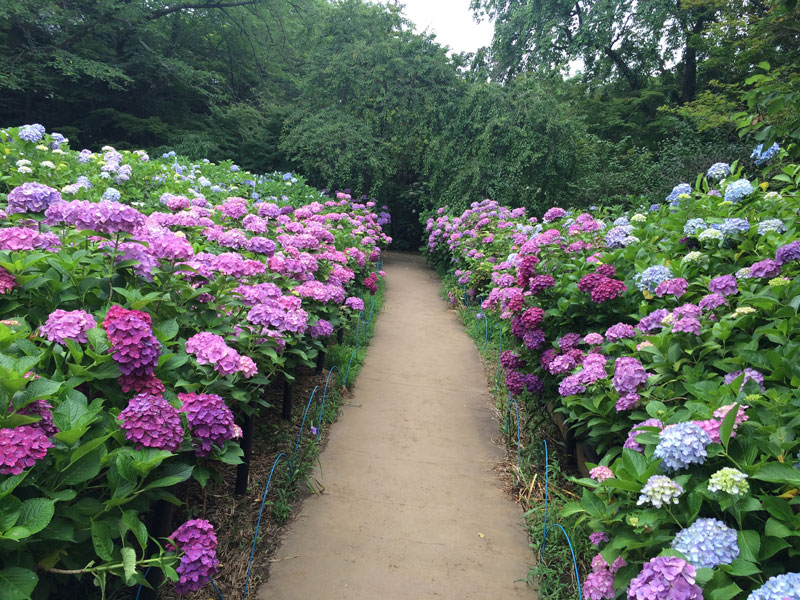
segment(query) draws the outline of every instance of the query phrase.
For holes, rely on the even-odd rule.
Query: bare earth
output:
[[[386,301],[352,399],[331,432],[329,442],[321,457],[324,494],[307,499],[277,553],[268,582],[258,591],[261,600],[518,599],[536,598],[535,592],[524,583],[531,557],[519,507],[507,498],[495,468],[505,455],[492,441],[498,433],[479,356],[457,317],[439,298],[439,282],[419,257],[389,253],[384,266],[387,273]]]

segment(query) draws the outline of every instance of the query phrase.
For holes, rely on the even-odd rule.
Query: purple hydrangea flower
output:
[[[635,392],[639,387],[645,383],[649,377],[641,363],[635,357],[621,357],[616,359],[615,366],[615,373],[612,380],[613,386],[620,394],[630,392]]]
[[[233,414],[221,397],[214,394],[180,393],[178,397],[182,403],[182,411],[186,416],[190,427],[196,456],[207,456],[211,451],[212,445],[223,446],[226,441],[238,437]]]
[[[627,592],[627,600],[703,600],[702,589],[695,583],[696,573],[696,568],[679,557],[655,557],[643,566],[642,570],[631,582]]]
[[[50,438],[60,431],[54,424],[52,414],[53,407],[49,402],[43,399],[38,399],[26,405],[15,412],[18,414],[37,417],[41,418],[38,422],[32,423],[29,425],[43,431],[45,435]],[[11,405],[8,410],[12,410]]]
[[[660,265],[652,265],[634,277],[637,287],[640,291],[647,290],[653,294],[660,283],[674,278],[671,271],[668,267]]]
[[[161,350],[160,342],[153,336],[151,316],[145,312],[125,309],[118,305],[114,305],[109,310],[102,324],[105,330],[110,343],[113,357],[123,375],[133,375],[142,377],[153,375]]]
[[[41,140],[47,131],[44,126],[35,122],[34,124],[30,124],[24,125],[19,128],[18,135],[21,140],[32,142],[36,142]]]
[[[640,429],[643,427],[658,427],[659,429],[663,429],[664,425],[658,418],[650,418],[632,427],[623,446],[625,448],[631,449],[643,453],[644,447],[636,441],[636,436],[641,433],[645,433]]]
[[[57,309],[50,314],[45,324],[41,326],[40,332],[43,337],[49,340],[64,345],[68,339],[81,343],[88,343],[87,331],[97,327],[96,321],[90,313],[81,310],[65,311],[61,309]]]
[[[709,284],[709,289],[712,293],[716,293],[725,296],[736,294],[739,292],[736,278],[732,275],[722,275],[724,276],[719,276],[712,279]]]
[[[701,325],[698,319],[691,317],[685,317],[674,321],[673,326],[673,332],[678,333],[680,332],[691,333],[695,335],[699,335],[701,330]]]
[[[688,283],[686,279],[682,278],[675,278],[660,282],[655,289],[655,294],[660,297],[667,295],[673,295],[677,298],[679,298],[688,290]]]
[[[570,375],[565,378],[560,382],[558,390],[560,395],[564,397],[580,394],[586,391],[586,389],[582,381],[579,372],[578,374]]]
[[[344,304],[346,307],[355,310],[360,311],[364,310],[364,303],[362,299],[357,297],[349,297],[345,300]]]
[[[615,598],[614,586],[614,576],[618,570],[627,564],[623,558],[619,557],[609,566],[601,554],[597,554],[592,561],[592,572],[586,576],[583,589],[585,600],[612,600]]]
[[[702,518],[696,520],[691,526],[680,531],[675,537],[672,543],[672,548],[684,554],[690,563],[697,568],[703,567],[712,568],[722,564],[730,564],[739,554],[736,530],[729,528],[722,522],[713,518]]]
[[[602,335],[598,333],[591,333],[584,336],[583,341],[585,343],[592,346],[599,345],[603,343],[604,339]]]
[[[179,550],[183,552],[177,571],[180,579],[175,584],[175,591],[181,595],[198,590],[205,586],[211,577],[217,573],[219,562],[216,555],[217,540],[213,527],[208,521],[201,519],[195,519],[186,522],[169,537],[174,540],[177,548],[171,545],[167,545],[167,550]]]
[[[6,209],[7,214],[33,212],[40,213],[45,211],[51,204],[63,201],[61,195],[56,189],[36,182],[26,182],[10,191],[8,194],[8,205]]]
[[[741,385],[740,390],[748,380],[752,380],[756,382],[764,393],[765,390],[763,374],[756,370],[749,368],[745,368],[744,371],[738,370],[727,374],[724,378],[726,385],[731,383],[744,372],[744,377]]]
[[[48,438],[44,430],[33,425],[26,425],[14,428],[0,428],[0,475],[18,475],[28,468],[34,466],[36,462],[44,458],[49,448],[53,447],[53,443]]]
[[[167,402],[163,397],[145,393],[140,393],[132,398],[125,409],[117,417],[121,422],[120,428],[125,431],[126,438],[130,441],[136,443],[136,447],[140,449],[145,447],[162,449],[174,452],[178,449],[183,439],[184,432],[178,411]]]
[[[707,456],[706,448],[711,442],[709,435],[700,427],[696,424],[691,422],[685,422],[668,426],[661,431],[659,443],[654,452],[654,456],[661,459],[665,470],[677,471],[687,467],[692,464],[703,464]]]
[[[776,253],[776,257],[775,261],[777,264],[782,266],[788,262],[800,260],[800,240],[796,240],[785,245],[779,248]]]
[[[590,534],[589,538],[591,545],[598,546],[609,541],[610,538],[606,532],[595,532]]]
[[[664,309],[657,309],[641,319],[637,327],[641,331],[646,334],[652,333],[662,328],[663,328],[662,320],[670,314],[668,310]]]
[[[622,323],[617,323],[609,328],[606,332],[605,336],[608,341],[615,342],[622,339],[635,337],[636,333],[634,327],[630,325]],[[602,336],[600,339],[602,344]]]
[[[781,272],[781,265],[771,259],[764,259],[766,260],[759,261],[750,266],[750,276],[756,278],[770,278],[777,277]]]
[[[637,406],[641,398],[640,395],[634,392],[630,392],[620,396],[616,403],[616,411],[620,412],[633,409]]]
[[[727,301],[722,294],[712,293],[705,296],[699,301],[698,306],[705,311],[710,311],[723,306],[727,306]]]
[[[328,321],[324,319],[319,319],[317,323],[311,326],[310,331],[311,337],[315,339],[319,339],[320,338],[324,339],[329,337],[333,332],[333,328],[332,324]]]

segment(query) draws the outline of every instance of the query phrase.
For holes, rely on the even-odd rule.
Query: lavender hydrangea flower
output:
[[[625,246],[625,241],[631,234],[633,230],[633,227],[629,225],[622,225],[611,228],[606,234],[605,239],[606,246],[610,248],[621,248]]]
[[[679,484],[668,477],[661,475],[653,475],[648,480],[642,489],[637,504],[638,505],[649,503],[655,507],[660,509],[663,505],[678,504],[678,498],[685,491]]]
[[[127,439],[132,442],[140,449],[145,447],[154,448],[175,452],[179,447],[184,436],[184,432],[178,411],[167,402],[163,397],[145,393],[135,395],[129,402],[128,405],[117,417],[121,423],[120,427],[125,433]]]
[[[88,343],[87,331],[97,327],[96,321],[90,313],[81,310],[65,311],[61,309],[57,309],[50,314],[45,324],[41,326],[40,332],[43,337],[49,340],[64,345],[68,339],[81,343]]]
[[[591,478],[598,482],[602,482],[606,480],[615,478],[613,471],[609,468],[605,466],[598,466],[593,468],[588,472]]]
[[[609,535],[605,532],[595,532],[590,534],[589,538],[591,545],[598,546],[609,541]]]
[[[612,380],[614,388],[621,394],[635,391],[646,382],[649,377],[641,363],[635,357],[618,357],[615,363],[615,373]]]
[[[696,583],[696,568],[679,557],[655,557],[643,566],[642,570],[631,582],[627,592],[627,600],[703,600],[702,590]]]
[[[54,446],[42,429],[29,424],[14,428],[0,428],[0,475],[18,475],[45,457],[49,448]]]
[[[703,464],[707,456],[706,448],[711,442],[709,435],[699,426],[691,422],[685,422],[668,426],[660,433],[660,440],[654,452],[654,456],[661,459],[665,469],[672,471],[678,471],[692,464]]]
[[[685,194],[690,195],[692,191],[690,184],[686,183],[681,183],[674,187],[670,193],[670,194],[666,196],[665,201],[670,202],[674,206],[676,202],[679,204],[678,197]]]
[[[749,272],[751,277],[758,278],[770,278],[777,277],[781,272],[781,265],[771,259],[764,259],[766,260],[759,261],[751,265]]]
[[[45,134],[46,130],[44,126],[37,123],[25,125],[19,128],[18,135],[21,140],[32,142],[37,142],[41,140]]]
[[[685,294],[688,288],[688,283],[686,279],[682,278],[676,278],[663,281],[656,287],[655,293],[658,297],[662,297],[666,295],[671,295],[679,298],[684,294]]]
[[[608,341],[615,342],[622,339],[635,337],[636,332],[633,326],[622,323],[618,323],[607,329],[605,336]],[[602,343],[602,337],[600,337],[600,343]]]
[[[637,273],[635,277],[636,286],[640,291],[647,290],[653,294],[660,283],[673,278],[673,274],[669,268],[661,265],[655,265],[645,269],[642,273]]]
[[[627,565],[626,561],[620,556],[609,566],[601,554],[597,554],[592,560],[592,572],[586,577],[583,590],[585,600],[612,600],[615,598],[614,585],[614,576],[619,569]]]
[[[709,289],[712,293],[716,293],[725,296],[736,294],[739,292],[736,278],[731,275],[724,275],[722,276],[718,276],[712,279],[709,284]]]
[[[60,431],[54,424],[52,414],[53,406],[47,401],[43,399],[38,399],[26,405],[22,408],[16,411],[17,414],[30,416],[39,417],[39,421],[30,424],[30,426],[40,429],[49,439]],[[13,406],[9,406],[10,411]]]
[[[713,518],[702,518],[696,520],[691,526],[677,533],[672,543],[672,548],[684,554],[692,565],[696,567],[713,568],[722,564],[730,564],[739,554],[736,531],[726,526],[723,522]]]
[[[62,197],[58,190],[36,182],[26,182],[8,192],[8,205],[6,209],[7,214],[34,212],[38,213],[45,212],[50,205],[62,201]]]
[[[636,441],[636,436],[642,433],[644,433],[641,428],[646,427],[656,427],[663,430],[664,425],[658,418],[650,418],[632,427],[623,446],[625,448],[631,449],[638,452],[643,452],[644,447]]]
[[[765,584],[753,592],[748,596],[747,600],[800,600],[800,573],[789,573],[770,577]]]
[[[731,174],[730,164],[722,162],[717,162],[710,166],[707,171],[707,175],[710,179],[719,180]]]
[[[751,183],[746,179],[740,179],[731,183],[726,187],[724,195],[724,200],[736,203],[753,193],[754,189]]]
[[[755,381],[764,393],[765,390],[763,374],[756,370],[751,368],[745,368],[743,371],[739,370],[726,374],[724,378],[725,384],[730,384],[744,372],[744,377],[741,385],[740,390],[743,388],[745,383],[749,380]]]

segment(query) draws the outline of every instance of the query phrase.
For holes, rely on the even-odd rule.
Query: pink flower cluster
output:
[[[61,309],[57,309],[50,314],[45,324],[40,327],[40,335],[48,340],[64,345],[68,339],[81,343],[88,343],[87,331],[98,327],[94,318],[90,313],[82,310],[66,311]]]
[[[4,294],[9,291],[13,289],[17,286],[17,281],[15,277],[8,271],[0,266],[0,294]]]
[[[216,554],[217,538],[213,527],[209,521],[202,519],[194,519],[186,522],[169,536],[175,545],[169,544],[165,547],[169,551],[179,550],[183,552],[177,571],[180,579],[175,583],[175,589],[178,594],[183,595],[200,589],[206,585],[211,577],[217,574],[219,562]]]
[[[135,443],[137,448],[155,448],[175,452],[180,446],[184,436],[184,432],[178,411],[161,396],[141,392],[132,398],[125,409],[121,411],[117,418],[121,422],[120,427],[125,433],[127,439]]]
[[[195,356],[198,364],[212,364],[215,370],[224,376],[241,372],[247,379],[257,374],[257,367],[250,357],[240,355],[236,350],[227,345],[221,336],[208,332],[199,332],[186,341],[186,352]]]
[[[18,475],[46,456],[47,452],[53,445],[42,428],[31,425],[26,425],[14,428],[0,428],[0,475]]]
[[[126,386],[137,391],[152,390],[154,373],[161,350],[160,344],[153,334],[151,316],[145,312],[127,309],[115,304],[109,310],[102,324],[111,345],[112,356],[119,366]]]
[[[220,396],[213,394],[179,393],[178,397],[182,403],[182,411],[186,416],[190,427],[196,456],[207,456],[211,451],[212,445],[223,446],[226,441],[241,436],[241,429],[235,425],[233,414]]]

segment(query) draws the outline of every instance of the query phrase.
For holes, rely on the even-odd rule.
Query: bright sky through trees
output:
[[[430,32],[435,33],[439,43],[448,46],[455,52],[473,52],[483,46],[487,46],[491,43],[493,31],[493,24],[487,20],[478,23],[474,20],[472,12],[469,8],[470,0],[400,0],[399,4],[406,5],[405,14],[417,27],[418,31],[422,31],[428,28]]]

